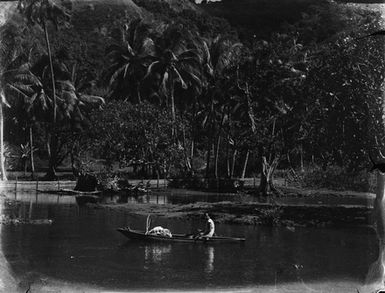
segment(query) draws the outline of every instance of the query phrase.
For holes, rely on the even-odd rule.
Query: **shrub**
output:
[[[347,172],[344,168],[336,166],[328,166],[325,171],[321,167],[317,167],[312,170],[305,173],[302,178],[303,184],[305,187],[320,188],[325,188],[335,190],[349,190],[365,192],[369,191],[373,192],[375,188],[374,176],[370,176],[366,170],[362,170],[357,172]]]

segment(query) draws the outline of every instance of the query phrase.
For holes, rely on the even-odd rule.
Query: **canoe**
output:
[[[130,239],[137,240],[151,241],[170,242],[193,243],[237,243],[244,242],[246,238],[236,238],[232,237],[214,236],[209,238],[205,237],[197,239],[194,239],[192,235],[178,234],[173,234],[171,238],[163,236],[157,235],[146,235],[144,231],[133,230],[127,227],[125,228],[118,228],[117,231],[121,233],[125,236]]]
[[[65,194],[72,195],[70,194],[77,195],[96,195],[101,194],[101,191],[82,191],[67,189],[61,189],[59,192],[63,194]]]
[[[101,194],[101,191],[79,191],[71,189],[62,189],[58,190],[36,190],[41,193],[46,193],[64,195],[96,195]]]

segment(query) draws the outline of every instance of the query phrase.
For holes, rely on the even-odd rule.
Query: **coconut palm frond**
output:
[[[187,89],[187,85],[182,76],[180,72],[174,67],[173,66],[173,71],[176,75],[177,76],[177,80],[181,85],[183,89]]]
[[[147,72],[143,79],[149,78],[148,77],[152,74],[153,74],[155,67],[160,64],[160,61],[158,60],[153,62],[148,66],[147,71]]]
[[[375,32],[374,32],[370,34],[360,37],[357,38],[358,40],[363,39],[368,37],[381,36],[385,36],[385,30],[380,30]]]

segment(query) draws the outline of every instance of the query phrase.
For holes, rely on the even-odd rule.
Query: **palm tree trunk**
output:
[[[23,174],[25,178],[27,171],[27,164],[28,160],[26,157],[22,159],[23,162],[24,174]]]
[[[48,171],[46,175],[46,179],[53,180],[57,178],[56,176],[56,172],[55,167],[56,169],[57,151],[57,143],[58,143],[56,135],[48,135],[49,139],[47,141],[47,149],[49,160]]]
[[[302,144],[301,143],[300,150],[300,159],[301,171],[302,173],[305,172],[304,165],[303,150]]]
[[[210,173],[209,169],[210,171],[210,163],[211,149],[212,145],[211,142],[211,138],[209,138],[207,149],[206,164],[206,178],[209,178]]]
[[[54,140],[56,139],[54,133],[56,130],[56,118],[57,110],[56,93],[55,80],[53,66],[52,56],[49,39],[48,33],[47,26],[45,22],[43,22],[43,28],[45,36],[45,39],[49,60],[51,76],[52,91],[53,105],[53,118],[52,129],[53,135],[50,136],[51,140],[47,143],[52,145],[49,148],[49,154],[50,152],[49,161],[49,167],[48,171],[47,176],[49,179],[53,179],[56,177],[56,173],[54,165],[56,159],[52,156],[54,156],[55,148],[54,146],[55,142]]]
[[[247,166],[249,158],[250,151],[248,149],[246,155],[245,159],[242,173],[241,178],[242,179],[246,178],[245,177]]]
[[[221,138],[219,134],[218,136],[216,145],[215,160],[215,178],[218,178],[218,166],[219,154],[220,144]]]
[[[227,139],[226,150],[226,161],[227,173],[227,177],[231,178],[230,177],[231,173],[230,172],[230,164],[229,149],[229,143]]]
[[[140,104],[141,103],[141,99],[140,86],[140,82],[137,82],[137,87],[136,92],[137,90],[137,95],[138,103]]]
[[[230,178],[233,178],[234,177],[235,165],[237,153],[237,151],[238,150],[234,149],[232,158],[232,162],[231,171]]]
[[[174,139],[176,136],[176,127],[175,122],[176,124],[175,110],[174,93],[174,85],[172,81],[171,83],[170,94],[171,106],[172,120],[173,124],[172,129],[172,135]]]
[[[29,128],[29,132],[30,150],[30,158],[31,170],[31,174],[32,180],[34,177],[35,168],[34,163],[34,156],[33,151],[34,153],[33,142],[33,133],[32,124]]]
[[[193,159],[194,155],[194,150],[195,144],[194,137],[193,137],[191,142],[190,155],[191,160]]]
[[[52,56],[49,39],[47,27],[45,22],[43,22],[43,26],[45,37],[45,39],[49,60],[51,75],[52,90],[53,100],[53,129],[55,129],[56,119],[56,110],[57,105],[56,100],[56,93],[55,80],[53,66]]]
[[[187,172],[191,172],[192,168],[191,165],[191,161],[188,152],[188,148],[186,146],[186,137],[185,128],[183,124],[182,125],[182,141],[183,151],[185,159],[185,164],[186,170]]]
[[[3,122],[4,124],[3,108],[3,104],[1,100],[0,102],[0,173],[1,171],[0,178],[2,180],[7,180],[5,168],[4,147],[4,127]]]

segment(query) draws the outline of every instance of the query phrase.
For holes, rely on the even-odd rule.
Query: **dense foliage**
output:
[[[357,38],[379,28],[380,17],[377,13],[328,2],[281,2],[279,21],[271,22],[274,5],[261,1],[259,8],[270,11],[269,17],[242,18],[232,0],[202,5],[203,10],[189,3],[135,0],[132,9],[98,4],[84,5],[71,12],[72,20],[53,34],[54,27],[47,23],[47,31],[52,36],[53,59],[57,94],[52,89],[43,39],[35,26],[25,24],[13,33],[21,52],[30,52],[19,57],[29,66],[19,72],[30,77],[7,82],[21,93],[6,92],[14,106],[7,112],[6,123],[10,125],[7,140],[13,144],[24,145],[30,140],[31,130],[44,130],[34,133],[41,158],[46,151],[56,167],[69,155],[75,171],[88,159],[102,159],[110,168],[119,162],[120,167],[138,166],[149,176],[173,176],[240,177],[261,173],[264,193],[273,188],[272,179],[276,167],[296,169],[311,164],[325,169],[336,166],[350,174],[366,167],[368,149],[383,143],[385,138],[382,110],[385,65],[383,59],[384,47],[381,40],[375,38],[361,39]],[[56,94],[58,103],[58,125],[52,128],[52,99]],[[253,13],[251,2],[244,0],[243,14]],[[10,28],[4,28],[2,34],[10,38]],[[52,141],[45,146],[43,136]],[[30,37],[31,33],[38,37],[36,42]],[[28,81],[25,85],[20,88],[20,81]],[[229,16],[224,11],[234,12]]]

